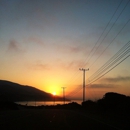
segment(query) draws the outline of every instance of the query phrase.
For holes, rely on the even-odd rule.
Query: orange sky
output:
[[[43,91],[51,93],[55,91],[57,95],[62,95],[63,90],[62,87],[66,87],[65,92],[67,97],[74,98],[82,98],[82,81],[83,75],[82,71],[79,71],[79,68],[89,68],[90,70],[86,72],[86,85],[91,82],[90,77],[113,56],[130,40],[130,24],[129,20],[130,4],[126,0],[121,3],[117,0],[113,1],[102,0],[98,3],[97,0],[91,1],[70,1],[68,0],[60,2],[58,0],[54,1],[28,1],[27,2],[20,0],[11,0],[7,2],[3,1],[0,5],[0,20],[1,18],[0,27],[0,79],[7,80],[21,84],[33,86]],[[130,58],[128,58],[119,65],[99,80],[86,87],[86,99],[96,99],[102,97],[107,92],[113,91],[128,95],[130,95],[130,71],[129,67],[130,63]]]

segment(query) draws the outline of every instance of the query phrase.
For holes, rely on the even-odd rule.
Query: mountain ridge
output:
[[[0,80],[0,100],[18,101],[35,101],[33,100],[41,101],[45,101],[45,100],[47,101],[54,100],[54,99],[53,95],[44,91],[38,89],[34,87],[26,85],[23,85],[9,81],[5,80]],[[58,96],[56,96],[56,100],[62,100],[62,98]]]

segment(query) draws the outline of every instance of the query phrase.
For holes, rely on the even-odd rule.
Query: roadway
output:
[[[86,114],[79,111],[66,110],[56,109],[42,109],[40,110],[23,110],[5,111],[0,111],[0,129],[3,130],[16,130],[14,129],[21,130],[49,130],[47,129],[56,130],[67,130],[80,129],[94,130],[98,129],[99,130],[116,130],[120,129],[111,125],[95,119],[93,118],[89,118],[91,117],[86,115]]]

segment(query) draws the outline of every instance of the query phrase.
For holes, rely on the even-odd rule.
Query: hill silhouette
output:
[[[96,102],[89,100],[88,100],[84,102],[82,102],[82,107],[86,109],[86,110],[97,111],[101,110],[102,111],[107,111],[108,113],[108,111],[112,112],[110,111],[117,112],[129,112],[130,108],[130,97],[125,95],[113,92],[109,92],[105,94],[102,99],[97,100]]]
[[[31,86],[21,85],[17,83],[15,83],[8,81],[4,80],[0,80],[0,100],[3,101],[3,100],[10,101],[15,101],[13,102],[20,101],[35,101],[33,100],[40,101],[47,101],[54,100],[53,95],[49,93],[42,91],[36,88]],[[56,96],[55,100],[62,100],[62,98],[58,96]]]
[[[98,102],[97,102],[99,106],[103,108],[105,110],[111,110],[120,111],[124,110],[125,111],[130,109],[130,97],[125,95],[113,92],[109,92],[107,93],[106,93],[102,99],[98,100]]]

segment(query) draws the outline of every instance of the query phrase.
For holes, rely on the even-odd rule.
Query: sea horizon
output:
[[[78,100],[65,101],[66,102],[62,101],[22,101],[14,102],[21,105],[32,106],[42,106],[42,105],[46,106],[51,105],[59,105],[57,104],[61,105],[70,103],[75,102],[81,105],[82,101],[81,99],[76,99]]]

